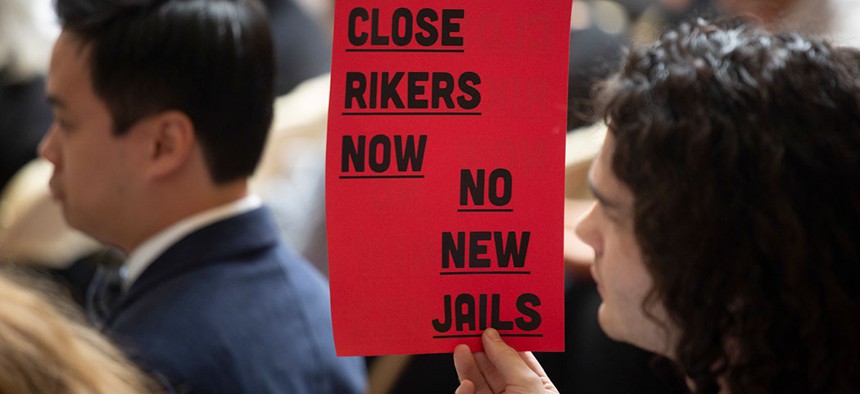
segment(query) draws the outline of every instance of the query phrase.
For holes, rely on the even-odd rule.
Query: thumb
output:
[[[482,337],[482,343],[487,357],[501,374],[506,377],[509,382],[513,380],[517,381],[534,377],[534,373],[525,362],[516,350],[506,344],[499,334],[498,331],[492,328],[487,328]]]
[[[474,394],[475,392],[475,385],[469,380],[463,380],[462,382],[461,380],[459,387],[456,389],[455,394]]]

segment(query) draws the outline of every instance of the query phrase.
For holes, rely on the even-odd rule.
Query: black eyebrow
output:
[[[601,205],[608,209],[617,210],[621,209],[621,204],[608,198],[595,186],[593,181],[590,175],[587,180],[588,186],[591,192]]]

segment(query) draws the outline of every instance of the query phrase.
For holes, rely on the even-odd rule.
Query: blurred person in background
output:
[[[0,192],[15,173],[36,156],[36,147],[51,123],[51,112],[44,96],[44,75],[47,69],[51,46],[59,28],[52,22],[50,4],[49,0],[0,0]]]
[[[804,34],[824,37],[837,45],[860,47],[860,1],[852,0],[713,0],[717,6],[729,13],[754,20],[760,23],[769,30],[777,32],[799,32]]]
[[[125,356],[97,331],[86,323],[76,309],[59,294],[51,292],[49,286],[30,277],[24,277],[6,269],[0,272],[0,371],[0,393],[56,394],[142,394],[159,392],[159,388],[130,362]]]
[[[325,74],[330,71],[331,55],[331,36],[324,27],[294,0],[261,0],[267,9],[269,22],[272,30],[275,50],[275,77],[276,95],[281,96],[290,92],[303,81]]]

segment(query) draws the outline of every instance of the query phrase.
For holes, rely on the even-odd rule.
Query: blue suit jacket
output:
[[[119,299],[106,317],[105,328],[112,337],[148,370],[168,379],[178,392],[260,393],[363,393],[367,379],[362,358],[337,358],[334,349],[328,287],[323,276],[282,244],[278,230],[267,207],[255,210],[212,224],[185,237],[157,258]]]

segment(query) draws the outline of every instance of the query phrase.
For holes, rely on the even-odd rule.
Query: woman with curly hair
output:
[[[661,354],[675,361],[694,393],[860,393],[860,71],[860,52],[796,34],[771,34],[748,27],[719,27],[700,20],[667,33],[653,45],[631,51],[621,69],[604,87],[602,109],[610,131],[588,177],[597,202],[578,228],[578,235],[596,251],[592,271],[603,300],[597,318],[608,336]],[[455,363],[462,383],[457,393],[539,393],[556,391],[551,382],[529,353],[516,354],[491,328],[482,337],[486,354],[471,354],[463,344],[455,350]]]

